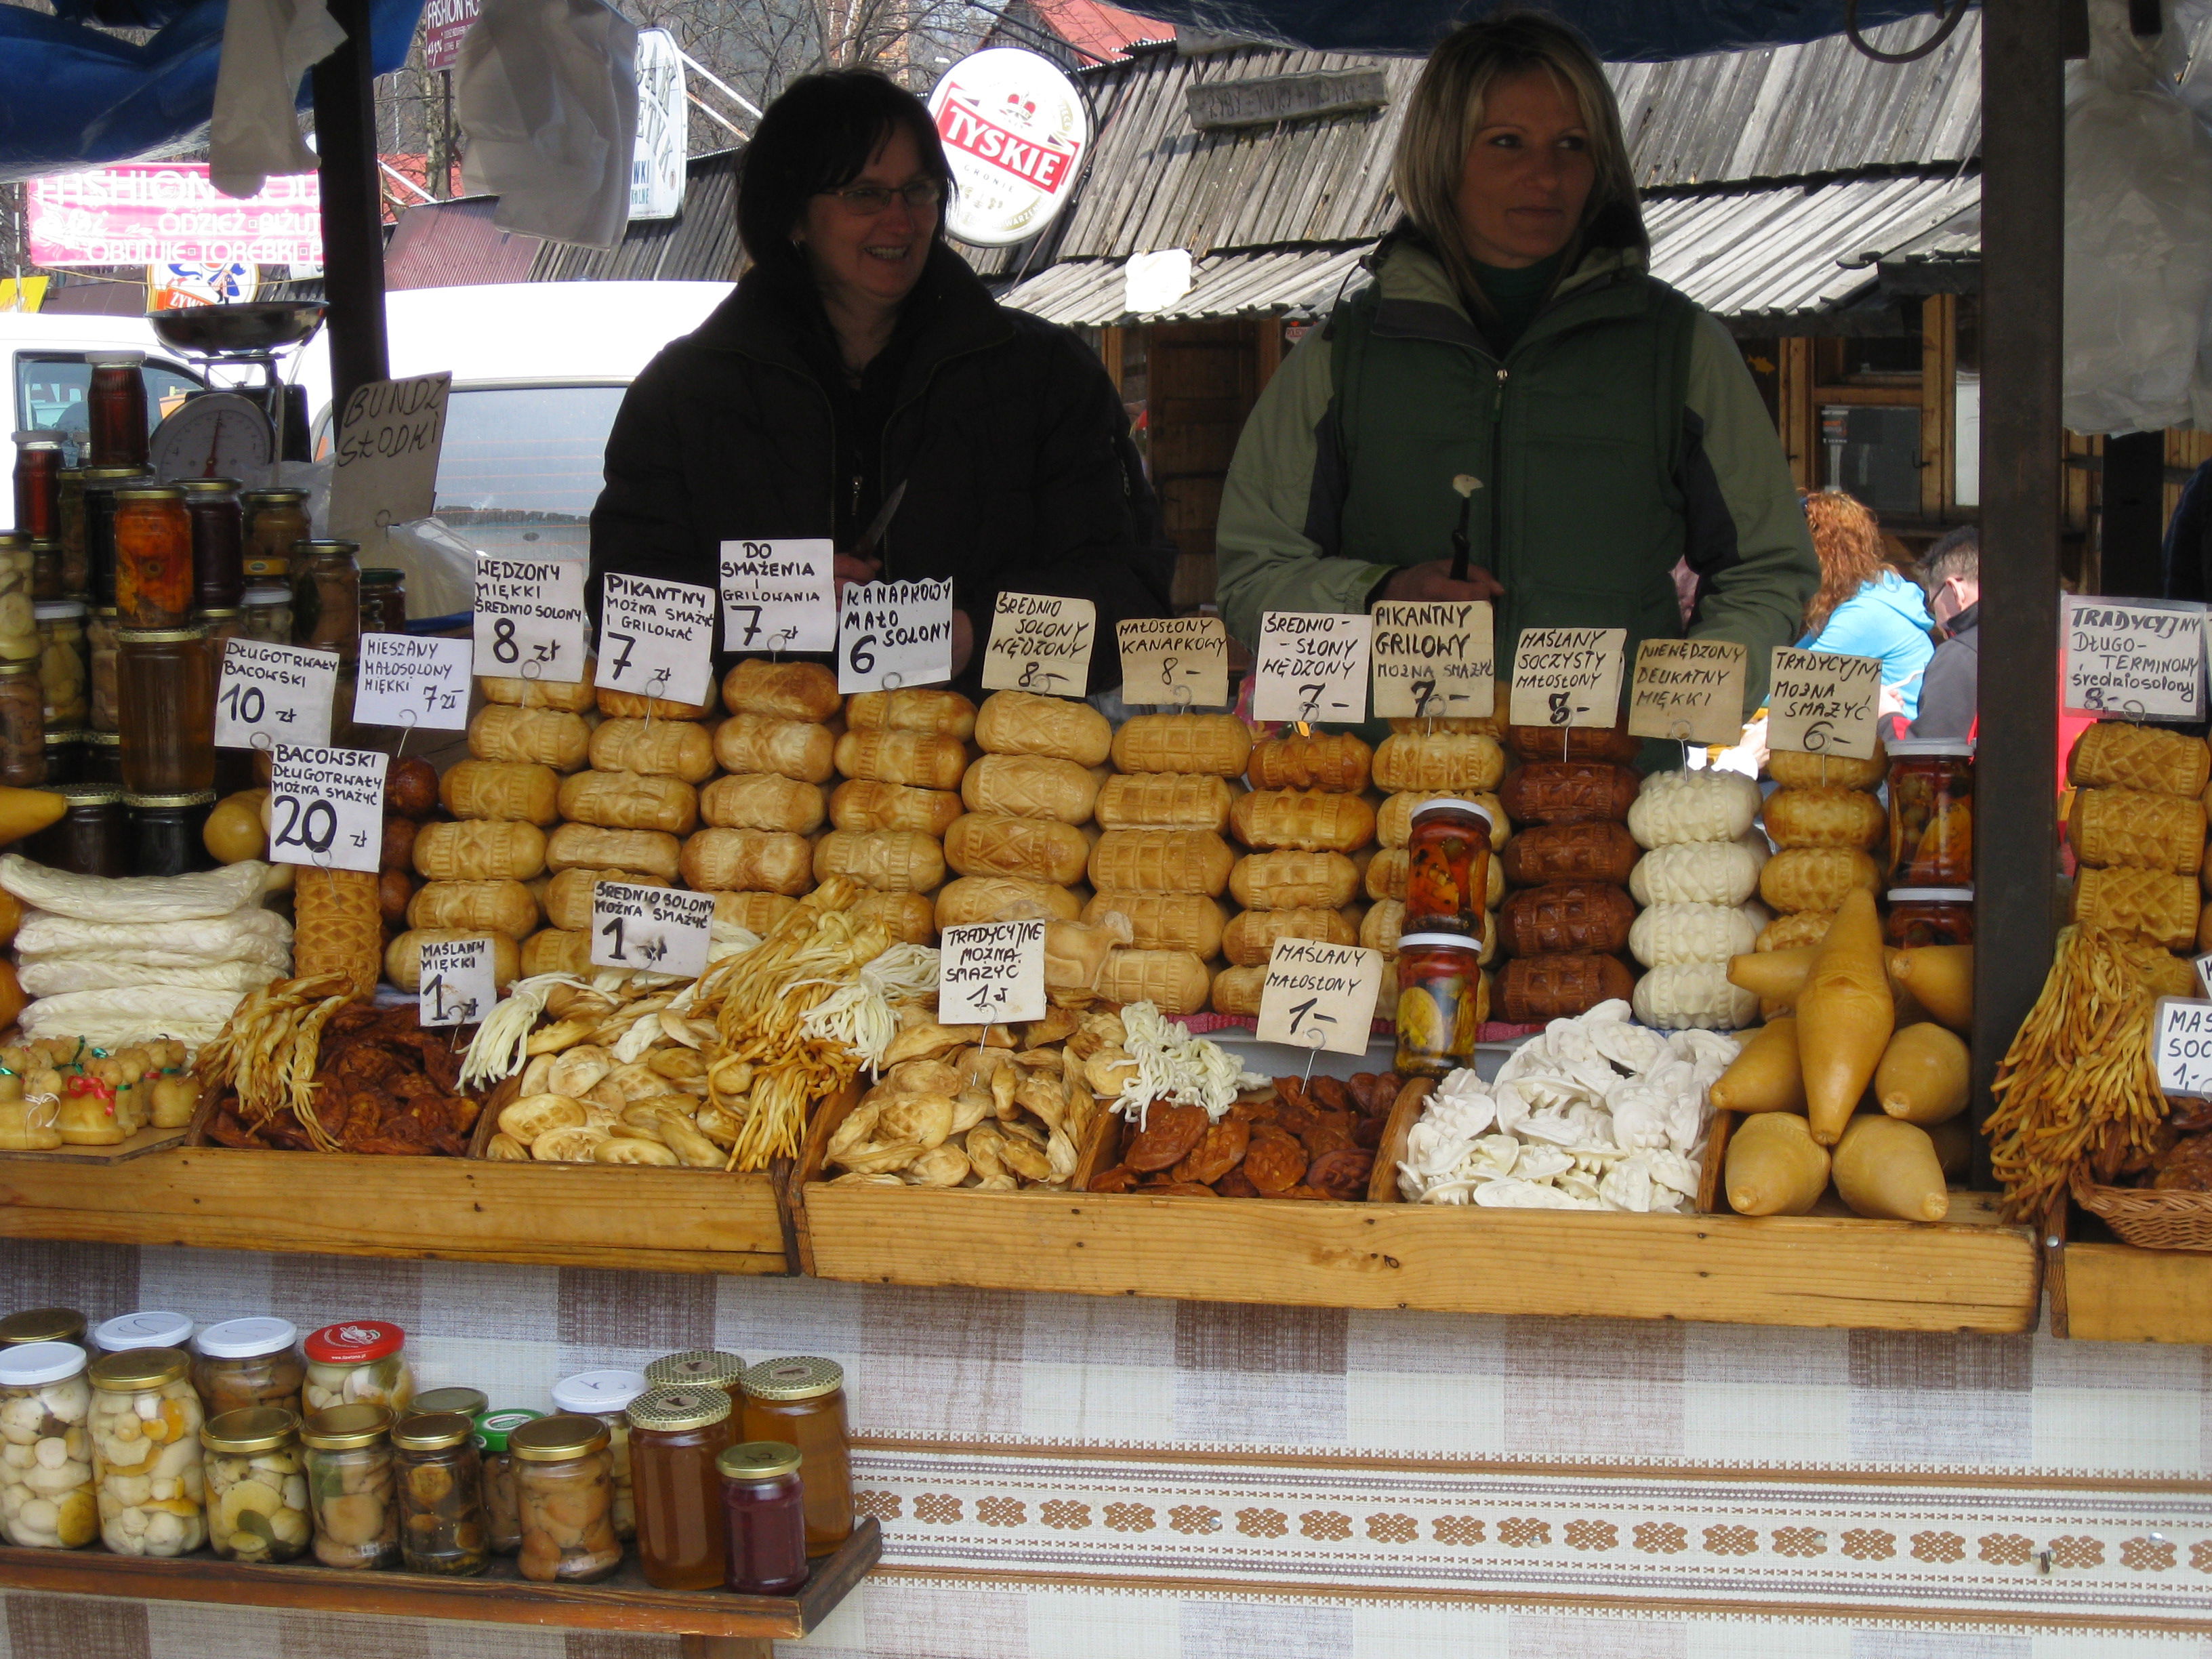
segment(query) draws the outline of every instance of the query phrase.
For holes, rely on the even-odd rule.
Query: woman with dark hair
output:
[[[605,489],[592,516],[592,568],[714,586],[724,539],[833,538],[840,592],[846,581],[951,577],[954,584],[954,674],[965,676],[1001,590],[1091,599],[1098,609],[1093,689],[1115,684],[1115,625],[1121,619],[1166,614],[1172,559],[1115,388],[1097,358],[1067,331],[997,304],[944,237],[942,210],[952,180],[933,123],[922,102],[876,73],[848,70],[801,78],[769,106],[743,159],[736,216],[749,264],[732,294],[696,332],[667,346],[629,389],[608,441]]]
[[[1711,317],[1648,273],[1649,251],[1619,113],[1601,65],[1570,27],[1535,13],[1513,13],[1462,26],[1431,53],[1408,104],[1394,161],[1393,190],[1406,216],[1366,263],[1375,276],[1288,356],[1255,405],[1226,479],[1217,538],[1221,601],[1230,633],[1251,641],[1265,611],[1361,611],[1377,600],[1492,600],[1501,679],[1525,627],[1623,627],[1632,659],[1640,640],[1686,631],[1674,572],[1686,560],[1695,581],[1686,633],[1747,647],[1749,708],[1763,697],[1771,647],[1790,643],[1820,575],[1777,434],[1735,346]],[[1455,569],[1454,532],[1463,529],[1470,557]]]

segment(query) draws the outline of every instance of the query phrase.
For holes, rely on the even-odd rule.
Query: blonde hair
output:
[[[1828,489],[1806,495],[1802,503],[1822,574],[1821,584],[1806,611],[1806,632],[1818,635],[1835,611],[1869,583],[1878,580],[1885,568],[1881,532],[1872,511],[1855,497],[1842,490]]]
[[[1456,199],[1468,152],[1480,127],[1490,91],[1498,82],[1534,70],[1548,73],[1574,98],[1589,137],[1596,176],[1561,272],[1571,271],[1583,248],[1595,245],[1649,249],[1617,105],[1599,61],[1577,33],[1563,23],[1539,13],[1514,12],[1462,26],[1431,52],[1414,89],[1394,156],[1391,185],[1412,226],[1431,246],[1468,301],[1488,311],[1460,224]]]

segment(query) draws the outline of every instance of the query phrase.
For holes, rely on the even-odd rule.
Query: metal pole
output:
[[[2107,436],[2100,482],[2099,591],[2108,595],[2155,598],[2163,592],[2162,548],[2165,481],[2164,433],[2156,431]]]
[[[376,126],[370,69],[368,0],[328,0],[331,15],[346,30],[347,40],[311,71],[316,122],[325,295],[334,410],[342,411],[359,385],[389,378],[385,316],[381,203],[377,178]]]
[[[2063,273],[2063,77],[2068,0],[1985,0],[1984,28],[1982,499],[1981,681],[1977,794],[1987,810],[1976,812],[1977,913],[1973,1047],[1977,1117],[1986,1115],[1992,1073],[2037,996],[2051,961],[2055,929],[2057,725],[2061,469],[2060,366]],[[1988,1185],[1985,1160],[1976,1174]]]

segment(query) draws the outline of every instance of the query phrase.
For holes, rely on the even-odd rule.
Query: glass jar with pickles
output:
[[[0,659],[16,661],[35,659],[40,654],[33,587],[33,552],[28,539],[11,536],[0,538]]]
[[[398,1565],[400,1522],[390,1433],[394,1419],[392,1410],[382,1405],[355,1404],[310,1413],[300,1432],[313,1514],[315,1558],[325,1566],[366,1570]]]
[[[117,491],[114,520],[115,564],[115,601],[125,629],[171,628],[184,623],[192,605],[194,580],[191,523],[182,491],[173,486],[137,485]]]
[[[77,1548],[92,1542],[100,1530],[94,1492],[95,1478],[88,1421],[91,1398],[84,1350],[68,1340],[40,1340],[0,1349],[0,1538],[21,1547]]]
[[[34,608],[36,630],[40,642],[39,669],[47,728],[56,730],[82,729],[88,722],[88,653],[85,627],[87,609],[80,601],[58,600],[37,605]]]
[[[293,1411],[273,1406],[239,1408],[211,1418],[199,1431],[204,1458],[210,1546],[219,1558],[255,1563],[292,1561],[306,1552],[311,1540],[308,1486],[299,1437],[300,1420]]]
[[[490,1559],[481,1488],[481,1455],[471,1440],[471,1419],[459,1411],[411,1414],[393,1427],[391,1437],[397,1465],[403,1564],[408,1571],[446,1576],[471,1576],[483,1572]]]
[[[244,492],[242,498],[243,535],[242,577],[247,586],[289,581],[294,548],[312,534],[305,504],[307,492],[297,489],[276,488]]]
[[[93,1392],[88,1422],[94,1456],[101,1538],[109,1550],[124,1555],[179,1557],[198,1548],[206,1540],[200,1404],[189,1380],[189,1357],[179,1348],[163,1346],[131,1349],[102,1355],[88,1369]]]
[[[590,1583],[611,1576],[620,1565],[623,1550],[612,1527],[612,1474],[608,1430],[595,1418],[562,1413],[526,1424],[509,1432],[508,1447],[513,1456],[522,1543],[518,1565],[522,1577],[538,1582]]]
[[[1889,742],[1890,880],[1901,888],[1971,886],[1973,880],[1972,829],[1973,744],[1964,739],[1902,738]]]
[[[34,787],[47,781],[44,693],[38,678],[35,662],[0,662],[0,784],[18,787]]]
[[[118,678],[119,645],[118,612],[113,606],[94,609],[86,627],[88,678],[88,729],[104,732],[120,732]]]
[[[289,1322],[274,1317],[251,1316],[217,1322],[201,1332],[196,1342],[191,1378],[210,1419],[253,1407],[280,1407],[297,1416],[301,1413],[305,1364],[298,1351],[296,1328]]]
[[[302,1346],[308,1363],[303,1387],[303,1401],[310,1414],[346,1404],[371,1404],[386,1407],[396,1415],[409,1407],[415,1393],[413,1375],[405,1353],[404,1330],[386,1321],[357,1320],[331,1325],[310,1334]]]
[[[478,1413],[474,1424],[474,1437],[482,1455],[483,1484],[489,1546],[495,1553],[512,1554],[520,1550],[522,1542],[512,1452],[508,1446],[509,1432],[541,1418],[544,1413],[524,1408],[508,1407]]]

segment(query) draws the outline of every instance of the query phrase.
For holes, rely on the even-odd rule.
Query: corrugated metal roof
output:
[[[1346,291],[1369,244],[1343,248],[1231,253],[1194,261],[1192,287],[1173,307],[1134,318],[1125,311],[1125,261],[1115,259],[1065,262],[1001,295],[1001,301],[1061,325],[1097,326],[1128,322],[1164,323],[1291,311],[1325,313],[1340,291]]]

